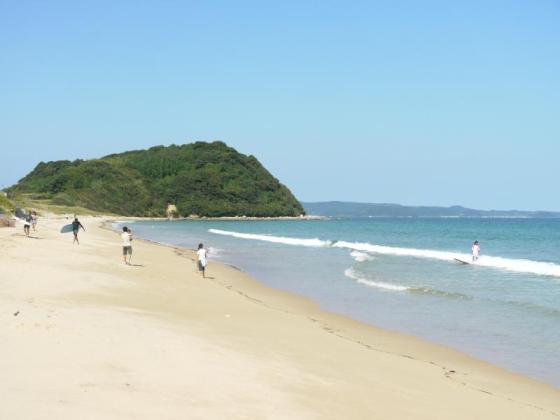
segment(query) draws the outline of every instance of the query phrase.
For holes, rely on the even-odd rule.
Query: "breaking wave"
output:
[[[369,254],[363,252],[357,251],[353,251],[349,254],[356,260],[354,261],[360,262],[371,261],[375,259],[375,257]]]
[[[429,295],[443,297],[453,299],[473,300],[473,297],[462,293],[443,291],[426,287],[418,287],[406,286],[398,284],[375,281],[365,278],[352,268],[349,268],[344,271],[345,276],[359,283],[367,286],[390,291],[413,293],[423,295]]]
[[[268,235],[243,233],[213,229],[208,229],[211,233],[245,239],[262,241],[297,246],[333,248],[347,249],[352,251],[351,255],[355,258],[367,258],[363,255],[374,254],[410,257],[452,262],[456,259],[467,261],[471,258],[470,254],[426,249],[404,248],[379,245],[363,242],[332,241],[328,240],[284,237]],[[560,277],[560,265],[548,262],[487,256],[482,256],[473,265],[515,272],[549,276]],[[352,254],[358,251],[362,254]]]
[[[366,279],[359,276],[353,268],[348,268],[350,269],[346,269],[344,273],[346,277],[350,278],[360,283],[368,286],[377,288],[382,289],[394,291],[406,291],[410,289],[409,287],[396,284],[387,283],[383,282],[378,282]]]
[[[210,234],[211,233],[245,239],[265,241],[265,242],[278,243],[290,245],[312,247],[328,247],[332,245],[332,241],[326,241],[315,238],[316,239],[305,239],[264,235],[242,233],[230,231],[226,231],[217,229],[209,229]]]

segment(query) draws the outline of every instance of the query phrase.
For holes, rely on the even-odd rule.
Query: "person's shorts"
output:
[[[129,254],[127,255],[132,255],[132,246],[123,246],[123,255],[127,256],[125,255]]]
[[[202,265],[204,264],[200,261],[198,261],[198,268],[200,272],[201,270],[201,272],[205,270],[205,265]]]

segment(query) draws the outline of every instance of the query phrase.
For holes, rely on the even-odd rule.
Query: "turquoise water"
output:
[[[414,335],[455,348],[484,360],[560,387],[560,219],[431,219],[370,218],[366,219],[337,219],[318,221],[144,221],[130,225],[136,236],[192,249],[201,241],[210,249],[211,258],[238,266],[266,284],[303,295],[317,302],[325,309],[344,314],[373,325]],[[475,266],[456,263],[453,258],[470,259],[470,245],[476,239],[481,242],[481,258]]]

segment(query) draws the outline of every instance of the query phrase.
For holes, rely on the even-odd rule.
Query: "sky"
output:
[[[42,161],[99,157],[112,153],[160,145],[221,140],[245,154],[253,154],[302,201],[331,200],[396,203],[414,205],[461,205],[483,209],[560,210],[560,196],[557,192],[560,139],[560,4],[557,0],[517,1],[283,1],[279,2],[215,1],[0,1],[0,188],[13,184]]]

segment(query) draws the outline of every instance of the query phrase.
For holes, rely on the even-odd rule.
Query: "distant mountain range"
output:
[[[331,201],[327,202],[301,202],[307,214],[312,215],[335,217],[466,217],[488,217],[517,218],[560,218],[560,212],[540,211],[528,211],[510,210],[506,211],[492,210],[479,210],[467,208],[460,206],[443,207],[431,206],[405,206],[397,204],[344,202],[336,201]]]

